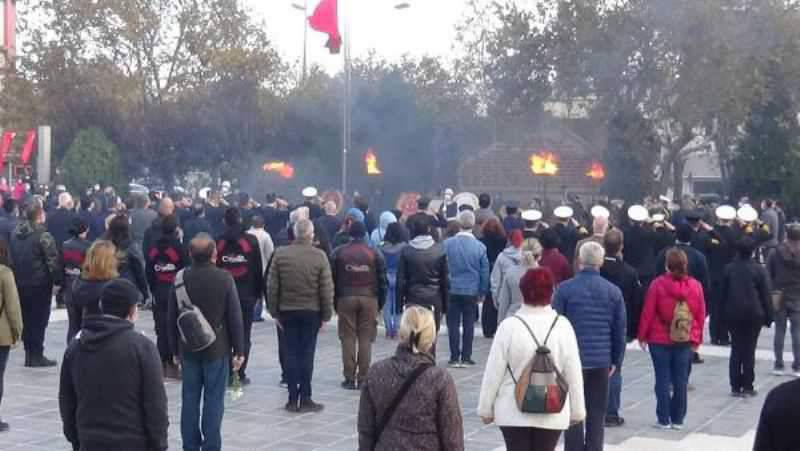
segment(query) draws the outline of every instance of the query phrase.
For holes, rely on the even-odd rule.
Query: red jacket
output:
[[[557,248],[552,249],[545,249],[542,254],[539,263],[540,266],[550,269],[555,277],[556,286],[557,285],[573,277],[573,273],[572,268],[564,255],[561,254]]]
[[[706,314],[703,290],[701,284],[696,280],[690,277],[680,280],[676,280],[669,274],[663,274],[653,281],[648,289],[639,325],[638,338],[639,342],[666,345],[672,344],[670,337],[670,327],[676,302],[679,297],[685,298],[693,317],[693,326],[691,332],[691,344],[695,346],[702,344],[704,323]]]

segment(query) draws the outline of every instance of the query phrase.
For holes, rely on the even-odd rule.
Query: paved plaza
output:
[[[254,382],[245,389],[245,395],[234,403],[228,400],[223,429],[223,449],[232,451],[257,450],[291,451],[298,450],[352,451],[357,449],[356,421],[359,398],[358,392],[342,390],[339,386],[342,379],[340,349],[334,323],[327,324],[320,335],[313,386],[315,400],[326,405],[324,412],[317,414],[288,414],[283,409],[287,396],[285,389],[278,386],[280,372],[277,360],[277,343],[274,324],[269,320],[254,325],[254,352],[248,373]],[[696,389],[690,393],[689,410],[685,431],[655,431],[655,399],[652,391],[653,379],[649,355],[629,346],[624,367],[623,414],[627,422],[624,427],[606,430],[606,449],[612,451],[706,451],[711,450],[740,451],[751,450],[754,431],[765,395],[772,387],[788,379],[771,376],[771,331],[765,331],[759,345],[757,376],[758,398],[738,399],[728,396],[727,348],[705,347],[706,364],[694,366],[691,382]],[[58,369],[23,369],[23,351],[19,348],[13,351],[6,377],[5,396],[0,413],[11,425],[11,431],[0,435],[0,450],[59,451],[70,449],[62,434],[57,400]],[[475,340],[475,357],[479,364],[476,369],[450,369],[456,381],[463,412],[467,451],[503,450],[501,435],[496,426],[483,426],[475,412],[482,375],[482,370],[491,342],[478,334]],[[66,324],[64,311],[56,311],[47,334],[47,355],[60,361],[63,352]],[[170,381],[167,386],[170,408],[170,449],[180,450],[179,414],[180,404],[180,383]],[[380,359],[391,356],[397,344],[378,335],[373,358]],[[137,327],[153,338],[151,313],[143,311]],[[439,365],[444,365],[448,359],[447,340],[444,332],[439,338]]]

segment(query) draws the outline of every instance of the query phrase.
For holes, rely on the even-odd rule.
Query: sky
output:
[[[374,50],[378,56],[394,61],[405,54],[415,57],[426,55],[446,57],[452,50],[456,34],[455,27],[465,14],[467,6],[467,0],[339,0],[340,24],[346,19],[342,15],[351,10],[352,52],[354,58],[367,55],[370,50]],[[245,5],[256,14],[258,18],[266,21],[267,31],[274,44],[283,57],[292,62],[300,62],[302,58],[304,21],[302,12],[291,7],[292,3],[303,4],[304,0],[244,0]],[[332,74],[342,69],[342,55],[330,55],[325,47],[326,35],[308,28],[308,65],[318,64]],[[320,0],[307,0],[310,16]],[[397,10],[393,7],[402,1],[409,3],[411,8]]]

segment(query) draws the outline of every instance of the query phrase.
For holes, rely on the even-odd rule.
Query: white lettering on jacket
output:
[[[222,261],[225,263],[247,263],[247,259],[244,255],[240,255],[230,256],[226,255],[222,257]]]
[[[357,265],[349,264],[345,266],[345,270],[349,272],[363,273],[370,272],[370,268],[369,265]]]
[[[154,265],[154,270],[157,272],[173,272],[177,270],[177,266],[175,264],[171,263],[166,263],[168,264],[160,265],[158,264]]]

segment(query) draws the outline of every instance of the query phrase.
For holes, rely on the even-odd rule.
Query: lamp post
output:
[[[344,32],[342,37],[343,41],[344,71],[343,69],[343,95],[344,99],[343,106],[343,139],[342,162],[342,191],[343,195],[347,196],[348,180],[348,166],[347,162],[348,150],[351,146],[351,116],[352,112],[351,101],[351,89],[352,75],[351,52],[352,38],[350,17],[351,17],[350,3],[356,0],[340,0],[340,4],[346,5],[342,9],[345,18],[342,20]],[[408,2],[399,2],[394,5],[394,9],[399,11],[409,9],[412,5]]]
[[[303,12],[303,22],[304,26],[303,39],[303,49],[302,68],[301,81],[304,82],[306,78],[307,70],[307,51],[308,29],[308,0],[303,0],[303,4],[297,3],[292,3],[291,6],[295,9]]]

